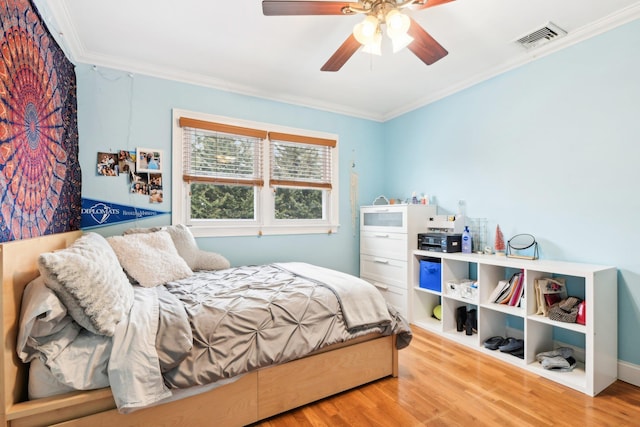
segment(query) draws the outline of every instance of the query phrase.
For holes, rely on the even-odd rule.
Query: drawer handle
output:
[[[378,259],[374,259],[373,262],[379,264],[389,264],[389,261],[387,260]]]
[[[388,238],[390,237],[389,234],[376,234],[375,237],[380,238]]]
[[[383,284],[378,282],[374,282],[373,285],[377,288],[383,290],[388,290],[388,286],[387,286]]]

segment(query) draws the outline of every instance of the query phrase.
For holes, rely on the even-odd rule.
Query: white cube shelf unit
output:
[[[414,250],[412,254],[412,272],[409,279],[409,320],[416,326],[440,334],[445,337],[569,387],[591,396],[598,394],[617,379],[617,338],[618,334],[617,315],[617,268],[608,266],[545,260],[525,260],[496,255],[449,253]],[[565,277],[569,294],[586,300],[586,320],[585,325],[555,321],[537,314],[534,284],[536,279],[545,277]],[[506,280],[516,271],[524,271],[524,298],[521,308],[489,302],[489,296],[500,280]],[[576,349],[575,356],[578,361],[576,368],[569,372],[545,370],[535,358],[536,354],[567,344]],[[440,259],[442,290],[438,291],[420,287],[420,260]],[[484,347],[483,342],[493,336],[513,337],[524,339],[524,359],[496,350],[489,350]],[[462,306],[477,310],[477,332],[470,335],[456,331],[455,309]],[[468,298],[448,292],[447,282],[473,278],[477,283],[477,293]],[[433,307],[442,304],[442,321],[432,317]]]

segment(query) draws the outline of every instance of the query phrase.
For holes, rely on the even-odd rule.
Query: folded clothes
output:
[[[538,353],[536,356],[536,360],[541,363],[543,368],[549,370],[564,372],[572,371],[576,365],[576,361],[573,357],[573,349],[569,347],[560,347],[550,351]]]
[[[567,357],[567,358],[560,356],[553,357],[547,357],[542,360],[541,364],[544,369],[565,372],[571,371],[575,368],[576,364],[576,360],[572,357]]]
[[[546,358],[548,358],[560,356],[564,358],[573,357],[573,349],[569,347],[560,347],[556,349],[551,351],[549,351],[536,354],[536,359],[539,363]]]

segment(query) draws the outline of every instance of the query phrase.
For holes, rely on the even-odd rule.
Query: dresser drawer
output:
[[[407,233],[407,207],[398,205],[396,206],[386,206],[361,208],[360,222],[361,230]]]
[[[407,291],[403,289],[400,289],[394,286],[389,286],[382,282],[377,281],[367,278],[363,278],[363,279],[374,285],[380,292],[383,297],[385,298],[386,302],[398,310],[403,316],[407,317]]]
[[[436,205],[408,204],[386,205],[360,206],[360,229],[363,231],[375,231],[405,233],[416,233],[427,229],[430,219],[436,215],[437,209]]]
[[[360,253],[406,261],[408,256],[407,234],[384,232],[380,232],[362,231],[360,238]]]
[[[392,259],[362,254],[361,253],[360,266],[360,275],[364,278],[371,280],[380,282],[403,290],[407,290],[407,262],[400,261]]]

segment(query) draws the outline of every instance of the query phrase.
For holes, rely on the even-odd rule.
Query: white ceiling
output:
[[[57,34],[71,61],[198,84],[380,121],[392,118],[503,72],[640,17],[640,0],[460,0],[419,11],[411,10],[407,12],[450,52],[446,57],[430,66],[425,65],[407,49],[393,54],[388,39],[383,42],[383,55],[379,57],[357,51],[339,72],[321,72],[320,68],[349,35],[354,25],[362,20],[362,16],[263,16],[260,0],[58,0],[54,1],[36,0],[36,4],[52,32]],[[543,46],[528,50],[515,43],[518,38],[546,25],[550,21],[567,31],[567,35]]]

